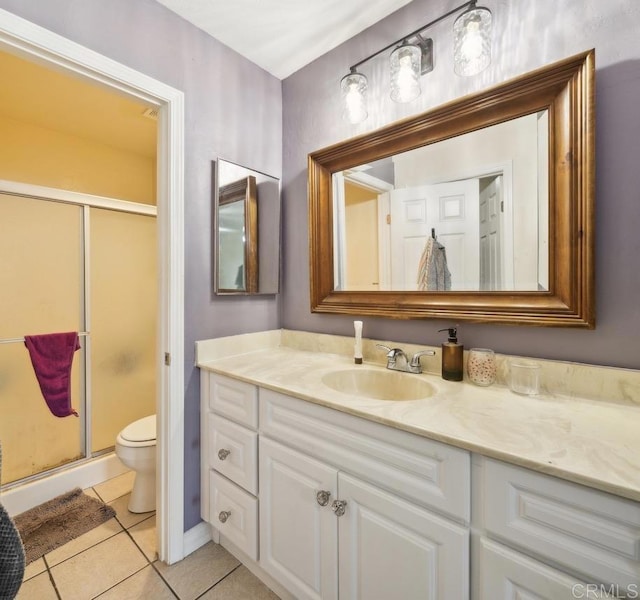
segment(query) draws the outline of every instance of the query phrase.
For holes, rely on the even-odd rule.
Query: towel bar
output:
[[[0,344],[11,343],[23,342],[25,341],[24,337],[20,337],[16,338],[12,338],[0,339]],[[90,332],[80,332],[78,334],[81,338],[90,334]]]

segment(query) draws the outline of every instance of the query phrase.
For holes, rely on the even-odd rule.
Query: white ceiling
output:
[[[317,58],[410,2],[412,0],[157,0],[163,5],[278,78],[283,79]]]

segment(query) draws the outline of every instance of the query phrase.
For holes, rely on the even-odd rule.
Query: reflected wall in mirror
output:
[[[594,51],[590,51],[538,70],[479,93],[309,155],[310,262],[311,309],[315,312],[383,316],[395,318],[437,318],[554,326],[594,327],[593,231],[594,227]]]
[[[276,294],[279,290],[280,234],[280,188],[278,179],[219,158],[214,168],[215,261],[215,293],[221,295]]]
[[[544,110],[376,161],[333,173],[335,290],[466,291],[548,291],[548,111]]]

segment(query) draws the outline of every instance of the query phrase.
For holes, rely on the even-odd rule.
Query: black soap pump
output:
[[[457,338],[457,326],[455,327],[445,328],[438,331],[448,331],[448,338],[447,342],[441,345],[442,353],[442,378],[451,381],[463,381],[463,344],[459,344]]]

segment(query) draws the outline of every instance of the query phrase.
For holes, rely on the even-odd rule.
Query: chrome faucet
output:
[[[398,348],[391,348],[382,344],[375,344],[387,352],[387,363],[386,368],[392,370],[417,374],[422,373],[422,366],[420,361],[420,357],[426,355],[432,356],[435,355],[435,351],[428,350],[416,352],[410,360],[402,349]],[[398,358],[402,358],[403,360],[399,365],[398,363]]]

